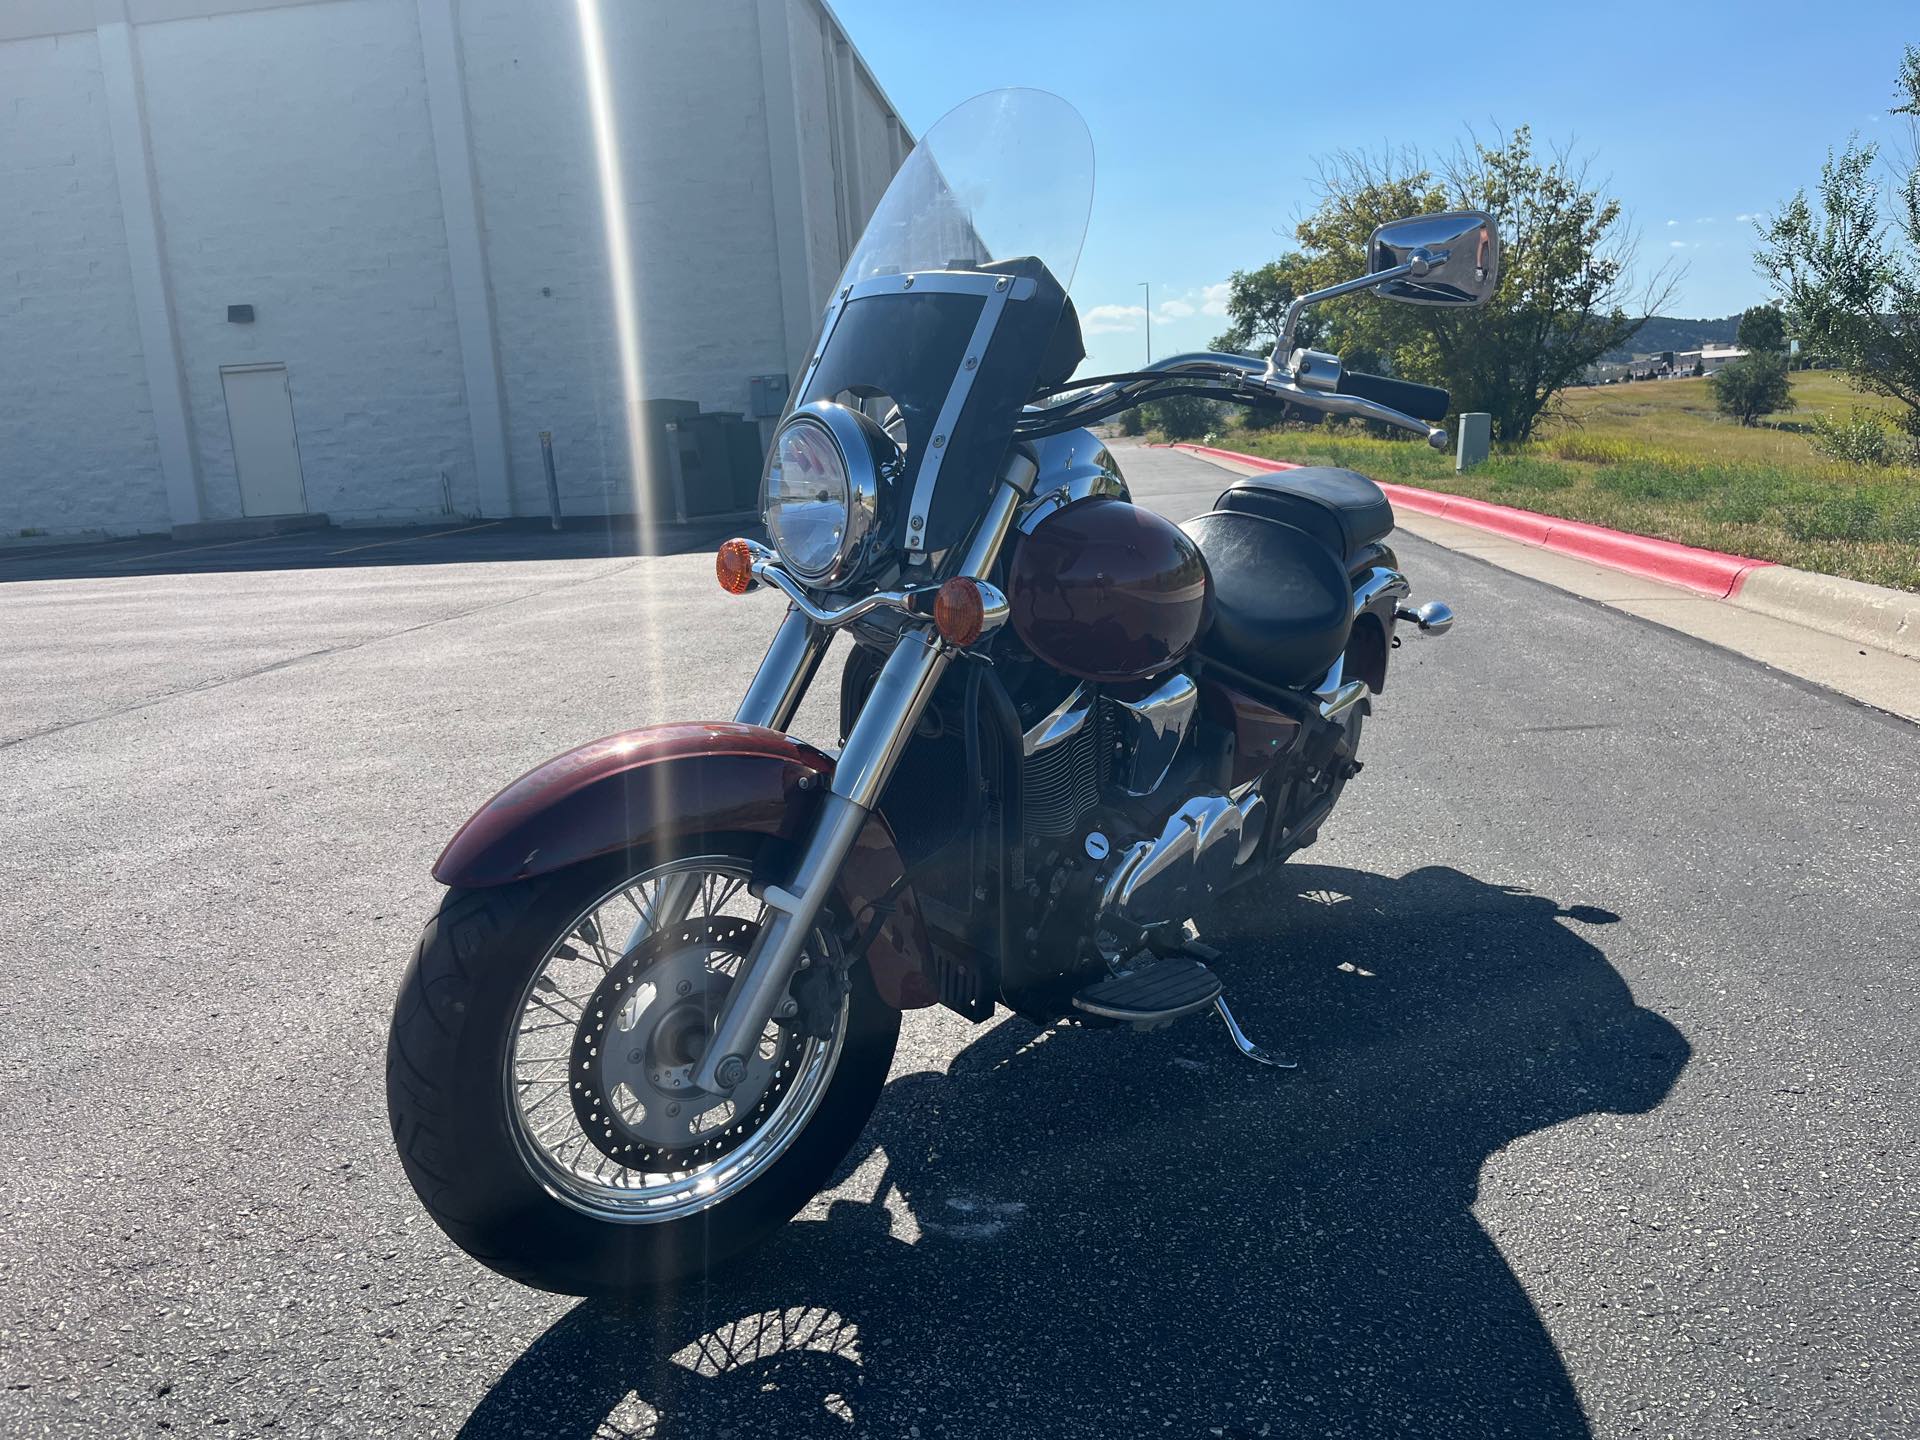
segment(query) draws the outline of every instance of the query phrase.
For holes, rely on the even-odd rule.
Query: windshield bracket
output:
[[[906,548],[917,553],[926,550],[927,522],[948,442],[956,426],[1006,304],[1016,286],[1016,277],[935,272],[926,278],[935,283],[960,279],[982,282],[977,289],[970,284],[969,293],[985,292],[985,300],[960,366],[949,389],[915,477],[906,535]],[[887,278],[897,290],[915,284],[919,277],[913,275]]]

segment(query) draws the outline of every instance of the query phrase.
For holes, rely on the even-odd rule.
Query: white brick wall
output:
[[[166,529],[169,518],[143,369],[96,40],[87,32],[0,44],[0,541],[29,528],[55,534]]]
[[[475,510],[472,452],[413,0],[336,0],[328,3],[142,26],[138,33],[152,152],[180,343],[200,454],[201,490],[208,519],[242,513],[219,368],[277,360],[288,366],[308,508],[341,519],[418,519],[443,514],[441,473],[448,475],[458,511]],[[228,324],[230,303],[254,304],[255,324]]]
[[[461,21],[484,226],[495,300],[517,507],[537,514],[545,505],[537,432],[552,430],[563,497],[569,511],[599,507],[604,481],[615,483],[614,507],[628,509],[626,447],[610,277],[583,62],[572,0],[463,0]],[[633,252],[646,394],[699,401],[705,409],[746,410],[748,374],[785,370],[753,0],[722,0],[701,6],[609,5],[603,9]]]
[[[446,476],[458,514],[480,507],[415,0],[327,0],[136,25],[135,38],[163,248],[206,519],[242,513],[219,367],[268,361],[287,365],[308,507],[344,522],[438,518]],[[751,374],[787,371],[778,231],[805,243],[813,314],[896,163],[883,100],[835,53],[836,35],[812,0],[602,0],[633,246],[645,393],[744,412]],[[169,517],[146,388],[94,34],[0,41],[0,541],[27,526],[62,533],[166,529]],[[545,512],[538,431],[553,430],[564,503],[573,514],[632,505],[609,267],[575,0],[459,0],[456,6],[516,512]],[[767,14],[781,15],[789,37],[807,215],[774,213],[770,126],[761,52]],[[831,117],[853,124],[861,183],[838,195]],[[229,304],[253,304],[255,324],[228,324]]]

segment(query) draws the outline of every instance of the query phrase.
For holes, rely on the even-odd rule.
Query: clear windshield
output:
[[[1093,193],[1094,167],[1092,140],[1084,120],[1070,104],[1052,93],[1030,89],[1005,89],[977,96],[952,109],[929,130],[900,168],[873,214],[842,276],[841,287],[877,276],[938,269],[973,268],[985,262],[1031,256],[1040,259],[1064,289],[1070,285],[1084,239]]]

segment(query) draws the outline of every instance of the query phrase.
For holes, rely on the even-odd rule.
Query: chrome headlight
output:
[[[882,504],[900,468],[899,447],[866,415],[835,402],[819,401],[798,408],[784,421],[774,437],[762,484],[762,515],[771,540],[783,563],[796,577],[812,585],[833,585],[849,579],[864,565],[870,540],[878,529]]]

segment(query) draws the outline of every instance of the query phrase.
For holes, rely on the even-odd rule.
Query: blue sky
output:
[[[1665,314],[1724,316],[1766,297],[1752,266],[1753,220],[1816,178],[1827,150],[1851,132],[1905,146],[1905,124],[1886,116],[1902,44],[1920,41],[1920,3],[1725,3],[1721,0],[1616,1],[1595,6],[1489,3],[1439,7],[976,0],[960,9],[882,0],[831,0],[835,11],[916,135],[963,98],[1002,85],[1029,85],[1063,94],[1088,119],[1100,168],[1090,232],[1073,288],[1093,367],[1122,368],[1145,357],[1141,280],[1152,284],[1154,354],[1201,347],[1225,326],[1217,311],[1228,273],[1267,261],[1289,244],[1293,224],[1312,207],[1315,158],[1337,149],[1411,143],[1442,152],[1467,132],[1530,124],[1539,140],[1571,141],[1628,207],[1646,270],[1668,261],[1685,267]]]

